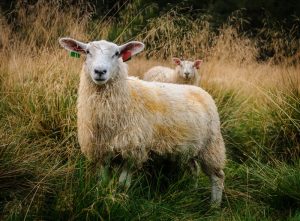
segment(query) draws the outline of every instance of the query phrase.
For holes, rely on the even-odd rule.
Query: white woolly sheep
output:
[[[60,38],[59,43],[68,50],[86,54],[86,60],[81,73],[77,104],[78,112],[78,137],[82,152],[90,159],[96,160],[103,165],[112,157],[121,155],[124,160],[133,160],[139,168],[148,159],[151,152],[161,155],[183,155],[188,156],[191,162],[199,162],[206,174],[210,177],[212,185],[212,203],[217,205],[221,202],[224,178],[225,150],[224,144],[220,129],[220,122],[216,106],[210,95],[202,89],[195,86],[143,81],[132,77],[128,77],[127,66],[124,62],[134,55],[142,51],[144,47],[143,43],[135,41],[119,46],[113,43],[103,40],[84,43],[68,38]],[[124,169],[120,177],[120,181],[131,174]]]
[[[144,76],[143,80],[150,81],[154,81],[170,83],[185,84],[187,84],[199,86],[200,80],[200,76],[197,70],[199,69],[201,64],[202,64],[202,60],[195,60],[194,62],[185,60],[181,60],[178,58],[173,58],[173,60],[176,65],[175,69],[167,68],[169,67],[157,66],[153,67],[147,71],[144,75]]]

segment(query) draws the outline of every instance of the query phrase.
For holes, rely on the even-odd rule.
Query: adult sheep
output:
[[[198,161],[206,174],[210,177],[212,185],[212,203],[219,205],[221,201],[224,177],[223,169],[225,162],[225,149],[223,140],[220,130],[220,122],[216,106],[210,95],[201,88],[193,86],[143,81],[132,77],[128,77],[127,66],[124,62],[134,55],[142,51],[144,47],[144,43],[133,41],[120,46],[104,40],[85,43],[68,38],[60,38],[59,43],[68,50],[86,54],[86,60],[81,73],[77,104],[78,112],[78,137],[82,152],[90,159],[95,160],[103,164],[110,158],[117,155],[121,156],[125,160],[132,160],[139,167],[148,159],[151,152],[162,155],[183,154],[193,161]],[[125,168],[121,175],[127,173]]]
[[[156,66],[149,69],[144,75],[143,80],[150,81],[155,81],[168,83],[187,84],[198,86],[199,86],[200,82],[200,78],[201,78],[198,72],[198,68],[199,70],[201,63],[202,65],[202,60],[189,61],[187,60],[181,60],[178,58],[173,58],[173,60],[176,65],[175,69],[172,69],[168,67],[160,66]]]

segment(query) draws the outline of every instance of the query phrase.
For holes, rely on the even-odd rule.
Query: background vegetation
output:
[[[0,219],[7,220],[204,220],[300,220],[300,98],[299,3],[291,0],[283,5],[277,1],[254,2],[232,1],[225,6],[222,1],[181,2],[173,1],[169,4],[158,1],[149,2],[140,0],[83,2],[79,1],[16,1],[1,3],[0,24],[0,207]],[[79,74],[83,60],[71,58],[59,47],[57,39],[62,36],[68,36],[85,41],[96,39],[107,39],[119,43],[134,39],[145,42],[147,46],[144,53],[128,62],[130,74],[140,76],[150,67],[157,64],[171,66],[170,57],[177,56],[192,59],[201,58],[205,61],[200,70],[202,77],[201,87],[210,92],[216,101],[221,116],[222,130],[225,139],[228,155],[226,174],[225,192],[221,209],[216,211],[209,208],[210,187],[208,179],[203,175],[198,178],[199,185],[195,188],[195,181],[186,168],[163,159],[154,159],[141,170],[135,173],[132,186],[126,191],[117,184],[118,167],[110,178],[94,164],[87,161],[81,154],[77,140],[76,123],[76,103]]]

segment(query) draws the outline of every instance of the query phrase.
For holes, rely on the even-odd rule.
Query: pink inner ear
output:
[[[122,52],[122,56],[123,62],[124,62],[130,59],[131,57],[131,53],[128,49],[127,51]]]
[[[84,52],[84,49],[81,47],[75,42],[71,40],[65,40],[65,42],[68,46],[69,44],[70,49],[71,47],[73,51],[80,52]]]
[[[174,58],[173,57],[173,62],[174,60],[175,64],[180,65],[181,63],[180,59]]]
[[[76,45],[74,48],[74,51],[80,52],[84,52],[85,50],[80,47]]]
[[[194,67],[197,69],[199,69],[201,64],[202,64],[202,60],[196,60],[194,63]]]

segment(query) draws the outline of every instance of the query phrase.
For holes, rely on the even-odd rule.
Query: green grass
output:
[[[151,13],[157,9],[154,4],[139,11],[139,5],[129,4],[123,13],[122,22],[112,19],[90,20],[92,13],[74,5],[64,8],[59,0],[47,5],[40,2],[29,7],[30,15],[25,14],[23,7],[14,12],[17,17],[12,24],[7,23],[4,16],[0,14],[0,35],[0,88],[0,220],[242,220],[300,220],[300,120],[299,65],[291,65],[295,60],[275,64],[269,63],[260,63],[256,61],[259,39],[249,39],[237,31],[238,27],[233,27],[226,23],[216,34],[206,18],[191,19],[172,10],[157,18],[152,18]],[[70,58],[58,45],[57,39],[61,36],[70,36],[82,41],[94,39],[116,39],[121,42],[131,38],[144,41],[148,50],[143,54],[152,60],[137,59],[132,63],[128,62],[129,66],[139,69],[140,75],[157,59],[174,56],[182,56],[188,58],[198,56],[205,61],[200,73],[204,75],[202,86],[215,98],[220,115],[223,135],[226,144],[228,161],[225,170],[226,175],[224,196],[220,209],[210,209],[210,184],[208,178],[203,174],[197,179],[192,176],[189,170],[180,164],[163,158],[155,157],[140,170],[134,173],[132,184],[128,190],[117,183],[120,169],[116,167],[110,172],[100,169],[97,163],[89,162],[82,154],[77,140],[76,111],[77,88],[82,60]],[[272,38],[273,47],[282,48],[282,41],[293,46],[296,40],[286,41],[283,35],[280,39]],[[167,61],[160,60],[158,64],[169,65]],[[269,36],[277,36],[274,30]],[[279,51],[276,56],[280,57],[283,51]],[[141,16],[147,12],[149,16]],[[262,31],[269,33],[267,29]]]
[[[1,126],[0,179],[0,207],[3,219],[8,220],[38,219],[53,220],[224,220],[295,220],[299,219],[300,189],[300,163],[292,151],[289,160],[274,157],[275,152],[265,145],[271,142],[262,137],[274,135],[269,130],[260,136],[264,122],[263,117],[269,119],[277,110],[273,108],[268,112],[263,112],[266,107],[262,106],[254,112],[261,111],[259,116],[254,116],[253,110],[247,109],[253,104],[251,100],[244,100],[243,95],[233,91],[219,93],[216,88],[212,91],[219,106],[225,140],[228,151],[228,163],[225,170],[226,175],[225,190],[222,206],[220,210],[211,210],[209,206],[210,186],[208,178],[203,174],[196,181],[187,169],[173,162],[155,158],[141,170],[135,172],[133,182],[128,191],[118,184],[119,168],[114,169],[110,175],[104,174],[96,164],[88,162],[81,154],[77,143],[75,106],[77,97],[70,93],[61,93],[39,89],[33,91],[31,87],[24,87],[15,92],[20,96],[6,96],[5,92],[1,93],[0,107],[1,117],[0,122]],[[289,104],[295,104],[291,96],[288,105],[281,108],[279,112],[286,112],[291,108],[298,113],[299,110]],[[290,131],[285,136],[296,133],[298,129],[293,126],[284,128]],[[274,118],[271,126],[281,125],[283,118]],[[287,143],[274,140],[278,148],[283,148]],[[287,119],[292,119],[292,115],[288,115]]]

